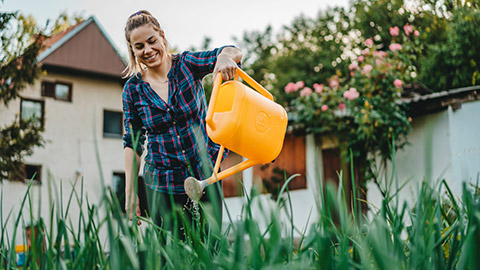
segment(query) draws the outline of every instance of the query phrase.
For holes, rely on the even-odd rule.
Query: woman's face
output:
[[[134,53],[139,62],[143,64],[149,68],[153,68],[158,67],[163,63],[164,57],[166,54],[166,42],[163,36],[160,32],[155,30],[152,26],[147,24],[139,27],[135,29],[131,32],[130,38],[130,42],[132,49]]]

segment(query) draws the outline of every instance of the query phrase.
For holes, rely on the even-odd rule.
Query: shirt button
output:
[[[171,122],[173,123],[174,126],[176,123],[176,121]]]
[[[182,153],[185,153],[185,150],[182,150]]]
[[[178,136],[177,134],[177,138],[180,138],[179,134]]]

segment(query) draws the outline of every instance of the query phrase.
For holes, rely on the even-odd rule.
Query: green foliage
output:
[[[5,179],[9,178],[15,180],[23,180],[27,177],[24,175],[23,158],[32,154],[35,146],[39,146],[43,145],[44,141],[41,135],[43,129],[38,126],[38,119],[32,118],[26,120],[19,120],[12,123],[11,125],[0,128],[0,151],[2,154],[0,158],[0,179]]]
[[[10,101],[19,97],[20,93],[28,84],[32,84],[41,72],[40,66],[37,62],[37,57],[42,47],[43,36],[37,28],[33,18],[20,15],[17,13],[7,13],[1,12],[0,15],[0,86],[0,100],[6,107]],[[43,145],[43,141],[41,137],[42,128],[38,125],[38,120],[32,119],[28,120],[18,120],[11,124],[4,127],[0,127],[0,153],[0,179],[5,179],[8,175],[14,179],[25,179],[22,174],[23,160],[26,155],[32,155],[34,147]]]
[[[353,1],[350,9],[335,8],[320,12],[315,19],[299,16],[275,36],[270,26],[263,32],[244,33],[242,48],[247,48],[246,70],[258,81],[273,93],[277,102],[285,106],[289,112],[290,128],[299,133],[312,133],[318,137],[333,136],[345,154],[352,148],[355,159],[366,160],[369,155],[379,155],[384,159],[390,159],[391,139],[395,138],[396,148],[404,147],[406,136],[410,130],[410,123],[401,99],[405,89],[410,91],[416,86],[421,85],[436,91],[479,84],[480,74],[479,67],[480,55],[475,45],[480,42],[478,1],[402,0],[368,0],[364,1]],[[359,94],[358,98],[349,99],[344,94],[352,89]],[[367,65],[371,71],[363,72]],[[365,41],[370,45],[365,48]],[[393,43],[397,48],[391,49]]]
[[[16,13],[0,13],[0,38],[1,42],[0,61],[0,100],[5,106],[12,100],[18,97],[20,92],[24,89],[26,85],[31,84],[40,74],[41,70],[36,58],[39,53],[44,38],[36,27],[34,19],[30,17],[25,17]]]
[[[427,48],[425,57],[421,58],[421,66],[422,70],[420,78],[426,85],[433,89],[442,90],[480,84],[480,53],[474,44],[479,44],[480,40],[480,29],[476,26],[480,25],[480,9],[466,6],[461,6],[452,10],[451,18],[447,22],[447,26],[444,33],[447,37],[444,42],[433,44]]]
[[[295,19],[290,26],[285,26],[282,32],[275,39],[272,28],[268,27],[264,33],[254,32],[244,34],[241,47],[245,48],[246,56],[245,66],[250,75],[274,95],[278,103],[287,106],[293,97],[284,94],[283,88],[288,82],[301,80],[310,85],[319,80],[325,80],[334,74],[341,75],[348,71],[346,62],[347,56],[343,53],[351,49],[351,44],[355,43],[355,39],[347,35],[353,23],[347,12],[342,8],[336,8],[319,14],[317,19],[312,19],[301,16]]]
[[[315,195],[315,216],[304,230],[295,227],[292,221],[293,211],[289,194],[286,190],[290,177],[278,193],[279,199],[267,208],[255,190],[245,195],[245,202],[242,213],[226,224],[223,231],[209,230],[193,221],[189,223],[174,213],[171,214],[186,226],[184,240],[175,232],[167,231],[154,225],[149,218],[142,218],[142,228],[138,228],[136,220],[130,221],[125,217],[113,192],[106,186],[99,204],[90,204],[83,192],[83,182],[73,183],[66,208],[61,205],[62,197],[61,186],[54,200],[50,199],[50,216],[35,216],[32,211],[33,187],[28,187],[18,212],[12,212],[6,217],[0,216],[2,229],[0,249],[0,267],[7,269],[16,268],[16,259],[13,247],[16,232],[22,235],[19,229],[38,228],[31,241],[32,245],[26,252],[26,268],[33,269],[81,269],[388,269],[477,269],[480,263],[477,253],[479,248],[480,204],[480,188],[464,185],[461,199],[455,196],[444,181],[437,185],[421,183],[414,201],[410,204],[395,203],[399,189],[387,193],[376,211],[372,211],[370,218],[354,210],[360,201],[353,200],[351,207],[347,205],[345,191],[329,184],[325,185],[318,178],[319,189]],[[79,224],[72,224],[70,207],[76,203],[79,207]],[[6,228],[9,222],[14,222],[14,234],[10,235]],[[108,239],[101,239],[100,231],[108,231]],[[37,220],[33,225],[27,226],[24,220]],[[53,179],[49,179],[49,184],[55,190]]]
[[[51,36],[61,33],[66,30],[70,27],[77,24],[85,19],[83,15],[79,13],[75,13],[71,15],[70,15],[65,11],[63,11],[55,20],[55,21],[49,34]]]

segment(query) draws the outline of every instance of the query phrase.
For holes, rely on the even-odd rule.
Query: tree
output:
[[[41,68],[37,61],[37,57],[41,49],[44,37],[37,28],[35,21],[32,17],[25,17],[17,12],[11,13],[0,12],[0,101],[7,107],[9,102],[19,97],[21,92],[28,84],[32,84],[41,73]],[[24,170],[24,157],[32,154],[34,147],[42,146],[44,142],[41,135],[43,130],[37,119],[33,118],[27,119],[21,119],[17,116],[13,123],[0,128],[0,180],[9,178],[14,179],[25,179]]]

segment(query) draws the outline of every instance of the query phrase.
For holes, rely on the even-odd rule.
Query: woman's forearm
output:
[[[135,179],[138,174],[140,165],[140,156],[134,152],[132,148],[126,147],[124,150],[124,156],[125,178],[125,186],[126,206],[132,206],[135,198],[135,188],[134,184],[133,179]],[[136,168],[134,168],[134,157],[136,157]]]

